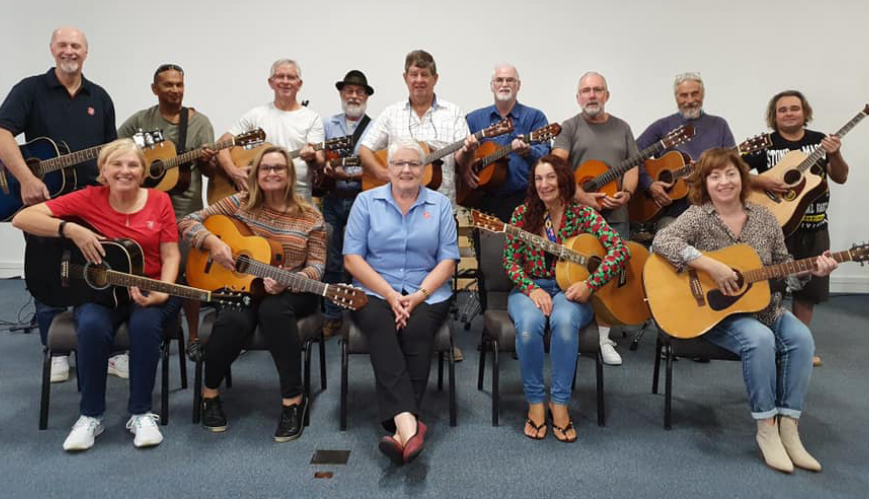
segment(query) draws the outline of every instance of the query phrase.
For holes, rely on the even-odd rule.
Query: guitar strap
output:
[[[189,113],[188,108],[182,106],[181,111],[179,125],[178,144],[176,144],[179,153],[182,152],[186,152],[186,144],[188,125],[188,115]]]
[[[365,114],[360,121],[356,128],[351,140],[351,151],[354,150],[357,143],[361,138],[362,135],[368,124],[371,120],[369,116]]]

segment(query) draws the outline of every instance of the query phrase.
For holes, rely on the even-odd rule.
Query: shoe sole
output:
[[[134,440],[134,447],[139,448],[144,448],[153,447],[159,445],[163,440],[162,438],[158,441],[152,441],[140,443],[137,444]]]
[[[228,423],[227,425],[221,426],[207,426],[203,425],[203,429],[204,428],[209,431],[215,433],[220,433],[225,432],[228,428]]]
[[[68,373],[64,376],[54,376],[50,377],[50,382],[53,383],[57,383],[64,382],[69,380],[69,375]]]
[[[394,446],[390,443],[381,441],[378,446],[380,452],[389,458],[391,462],[397,466],[402,466],[405,464],[402,452],[396,450]]]
[[[86,447],[72,447],[68,448],[64,447],[63,450],[67,452],[77,453],[78,452],[82,452],[91,449],[94,445],[95,441]],[[94,440],[100,435],[102,434],[105,428],[101,425],[95,432],[94,436]]]
[[[113,375],[122,379],[129,379],[129,375],[127,372],[126,376],[119,371],[115,369],[110,366],[107,371],[109,375]]]

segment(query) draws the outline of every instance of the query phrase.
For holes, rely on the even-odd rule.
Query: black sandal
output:
[[[567,443],[573,443],[577,441],[577,436],[574,436],[572,439],[567,437],[567,432],[571,430],[576,431],[572,420],[569,420],[568,424],[563,428],[555,424],[551,409],[550,410],[549,415],[551,420],[553,421],[552,425],[554,438],[560,442]],[[564,438],[560,438],[555,432],[555,430],[560,431]]]
[[[526,419],[525,426],[531,426],[535,431],[533,436],[523,432],[526,437],[535,440],[543,440],[548,432],[547,430],[543,435],[539,435],[541,429],[548,428],[545,418],[543,422],[537,425],[530,419]]]

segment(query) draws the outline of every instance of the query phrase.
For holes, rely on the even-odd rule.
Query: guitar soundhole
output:
[[[601,264],[602,262],[601,258],[595,256],[590,258],[589,259],[586,267],[589,273],[593,274]]]
[[[658,180],[662,182],[669,183],[673,182],[673,175],[671,171],[667,170],[664,170],[660,172],[658,176]]]
[[[98,290],[103,290],[109,287],[107,280],[106,270],[110,269],[108,263],[104,261],[103,264],[97,265],[90,263],[86,263],[84,267],[83,276],[86,283],[92,288]]]
[[[152,163],[149,167],[149,178],[157,178],[161,177],[164,173],[165,169],[163,162],[161,160],[157,160]]]
[[[250,260],[249,256],[245,255],[241,255],[236,259],[235,266],[237,271],[242,273],[246,273],[248,268],[250,264]]]
[[[783,178],[784,182],[789,186],[794,186],[800,182],[802,178],[802,175],[800,171],[795,169],[791,169],[786,172]]]

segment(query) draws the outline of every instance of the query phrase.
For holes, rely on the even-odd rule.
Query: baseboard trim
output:
[[[838,276],[834,274],[830,276],[830,291],[833,293],[869,293],[869,276]]]
[[[0,278],[5,278],[20,277],[24,275],[23,263],[19,261],[15,262],[5,261],[7,262],[0,262]]]

